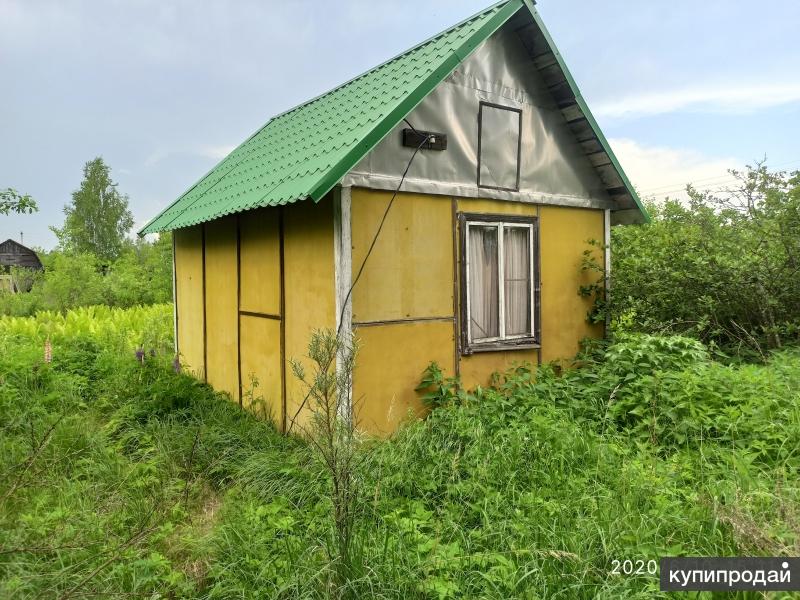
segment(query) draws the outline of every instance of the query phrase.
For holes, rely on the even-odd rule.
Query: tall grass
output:
[[[655,559],[664,555],[797,554],[800,550],[800,494],[796,473],[800,355],[790,351],[775,355],[769,365],[730,367],[713,362],[702,348],[678,338],[629,339],[603,352],[583,357],[583,367],[558,377],[544,367],[535,373],[523,368],[507,372],[496,388],[465,392],[433,370],[428,378],[436,408],[426,421],[408,423],[390,441],[366,441],[360,451],[370,456],[354,474],[358,491],[346,582],[332,589],[336,567],[328,552],[334,532],[327,475],[303,440],[286,437],[199,382],[171,370],[170,306],[122,311],[95,309],[0,322],[0,598],[154,597],[197,598],[415,598],[660,598],[655,577],[611,575],[613,559]],[[53,362],[44,362],[44,344],[50,338]]]

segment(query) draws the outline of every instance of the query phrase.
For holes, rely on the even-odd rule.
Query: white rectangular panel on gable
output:
[[[416,156],[403,185],[405,191],[465,197],[490,198],[536,203],[598,208],[616,208],[597,172],[573,133],[519,35],[520,16],[513,18],[482,44],[421,102],[406,118],[415,129],[447,134],[446,150],[421,150]],[[409,126],[402,122],[391,132],[345,176],[341,184],[390,190],[394,190],[415,148],[403,146],[402,131]],[[515,133],[514,119],[520,124],[519,137]],[[517,185],[515,170],[519,168]]]

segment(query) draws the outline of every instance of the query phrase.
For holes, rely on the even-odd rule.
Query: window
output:
[[[503,215],[491,215],[461,214],[460,218],[461,228],[461,283],[462,351],[467,354],[477,351],[506,349],[516,347],[531,347],[538,343],[538,219]]]
[[[481,102],[479,107],[478,150],[478,162],[477,183],[479,187],[515,191],[519,189],[522,110],[489,103]]]

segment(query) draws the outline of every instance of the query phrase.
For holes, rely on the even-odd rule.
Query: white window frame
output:
[[[462,326],[466,328],[466,339],[468,347],[478,347],[483,344],[502,344],[506,342],[535,341],[537,329],[536,316],[536,281],[535,240],[537,221],[531,222],[505,221],[492,218],[482,218],[472,216],[464,220],[465,251],[463,259],[465,263],[465,282],[466,322]],[[498,303],[499,335],[494,337],[472,339],[472,329],[470,293],[470,266],[469,262],[470,250],[470,230],[471,226],[495,227],[498,231]],[[506,335],[505,330],[505,275],[504,271],[505,257],[504,234],[505,228],[519,228],[528,230],[530,299],[530,331],[522,334]]]

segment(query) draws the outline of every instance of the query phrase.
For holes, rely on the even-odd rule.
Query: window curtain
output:
[[[530,294],[531,290],[530,273],[530,242],[529,229],[520,227],[506,227],[504,231],[505,325],[505,332],[506,336],[531,334],[531,301]]]
[[[498,227],[470,225],[469,230],[469,280],[470,320],[470,332],[472,341],[499,336],[499,310]]]

